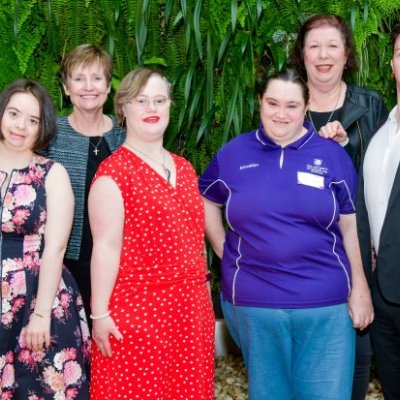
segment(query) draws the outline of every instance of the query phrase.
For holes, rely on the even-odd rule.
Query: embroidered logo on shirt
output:
[[[314,174],[322,175],[326,175],[328,172],[328,168],[322,166],[324,160],[316,158],[313,161],[313,165],[307,164],[307,170]]]
[[[257,163],[249,163],[251,164],[242,165],[240,166],[240,170],[242,170],[246,169],[259,167],[259,164]]]

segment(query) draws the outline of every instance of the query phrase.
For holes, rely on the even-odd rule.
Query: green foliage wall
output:
[[[259,75],[282,67],[288,56],[299,25],[311,14],[325,12],[343,15],[352,26],[360,60],[360,72],[353,78],[356,82],[379,90],[385,97],[389,107],[394,103],[394,86],[391,79],[389,62],[391,55],[388,33],[394,23],[400,20],[400,0],[140,0],[0,0],[0,41],[1,45],[0,70],[0,89],[17,78],[26,77],[38,80],[49,89],[60,112],[68,112],[69,105],[64,97],[58,74],[60,61],[64,53],[77,45],[88,42],[100,44],[113,56],[115,67],[113,81],[114,88],[128,71],[140,65],[150,65],[165,69],[174,86],[174,104],[171,122],[166,139],[167,147],[189,158],[200,172],[218,148],[230,138],[255,127],[258,121],[257,105],[254,87]],[[112,101],[107,106],[112,109]]]

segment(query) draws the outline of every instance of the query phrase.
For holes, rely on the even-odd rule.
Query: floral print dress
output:
[[[89,332],[81,298],[75,282],[67,269],[63,267],[62,275],[52,308],[51,321],[51,347],[36,353],[26,347],[25,338],[26,327],[34,308],[38,285],[40,265],[44,244],[44,235],[46,220],[46,202],[45,179],[54,162],[46,158],[35,155],[29,166],[20,170],[13,170],[0,206],[1,218],[0,252],[1,292],[0,315],[0,399],[37,400],[88,399],[88,366],[90,346]],[[0,171],[0,187],[7,184],[7,173]]]

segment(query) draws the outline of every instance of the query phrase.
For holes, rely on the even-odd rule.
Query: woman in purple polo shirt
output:
[[[372,321],[373,315],[370,294],[361,263],[357,237],[354,202],[357,178],[351,159],[338,143],[321,138],[304,118],[309,102],[308,88],[295,71],[288,69],[269,78],[260,86],[259,97],[261,122],[257,130],[243,134],[229,142],[217,153],[200,179],[200,189],[205,201],[207,236],[216,254],[222,258],[222,306],[231,334],[242,350],[248,372],[250,399],[255,400],[322,400],[350,400],[354,365],[355,328],[365,329]],[[224,230],[222,210],[229,228]]]

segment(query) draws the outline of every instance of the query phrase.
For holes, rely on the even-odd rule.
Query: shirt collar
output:
[[[310,140],[312,136],[314,136],[315,132],[312,125],[309,121],[305,120],[303,126],[308,130],[305,134],[295,141],[285,146],[286,148],[299,149]],[[263,146],[267,146],[271,148],[277,149],[283,148],[268,137],[265,132],[262,124],[260,121],[259,128],[255,131],[256,138]]]
[[[389,144],[393,142],[394,141],[398,141],[400,135],[399,128],[396,117],[398,110],[398,106],[396,105],[390,112],[388,117],[389,125],[388,134],[388,138]]]
[[[396,106],[390,111],[388,119],[392,122],[390,123],[395,123],[397,125],[396,115],[398,107],[397,103]]]

